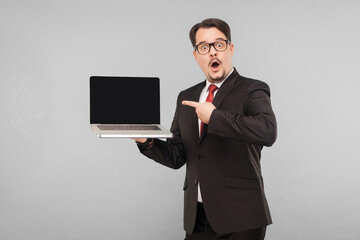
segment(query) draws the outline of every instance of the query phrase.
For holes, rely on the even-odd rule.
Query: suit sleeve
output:
[[[245,97],[243,100],[243,114],[235,114],[224,111],[220,109],[215,109],[211,115],[207,131],[208,134],[215,134],[222,137],[236,139],[251,144],[270,146],[275,142],[277,134],[277,126],[276,119],[271,106],[270,95],[270,88],[263,82],[258,81],[250,86],[247,90]]]
[[[163,141],[159,139],[154,139],[154,142],[151,147],[145,148],[138,146],[141,153],[159,163],[168,167],[175,169],[181,168],[186,162],[184,154],[184,150],[181,137],[180,130],[178,122],[178,114],[179,104],[181,104],[180,97],[181,93],[180,93],[177,101],[177,105],[175,113],[170,130],[173,134],[173,138],[166,140],[168,141]]]

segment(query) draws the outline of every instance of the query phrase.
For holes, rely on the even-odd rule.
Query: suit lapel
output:
[[[193,109],[191,119],[191,130],[193,135],[193,139],[199,140],[199,129],[198,118],[195,109]],[[195,89],[190,100],[193,101],[198,102],[199,100],[202,89],[205,87],[206,83],[204,80],[203,84],[200,84],[198,88]]]

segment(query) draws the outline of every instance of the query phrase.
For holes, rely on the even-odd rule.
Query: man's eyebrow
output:
[[[208,43],[205,41],[203,41],[197,44],[195,45],[201,45],[199,44]]]
[[[205,43],[209,43],[205,41],[201,41],[200,43],[196,44],[197,45],[198,45]],[[225,41],[225,39],[221,38],[217,38],[216,41],[223,40]]]

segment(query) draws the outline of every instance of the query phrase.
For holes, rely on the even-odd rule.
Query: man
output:
[[[181,92],[178,97],[176,110],[171,129],[174,137],[165,142],[158,139],[136,139],[141,153],[161,164],[176,169],[181,168],[186,162],[186,176],[184,186],[184,228],[186,232],[186,239],[190,240],[203,239],[264,239],[266,226],[271,223],[271,218],[264,192],[260,163],[261,150],[263,146],[271,146],[276,140],[276,121],[270,102],[270,89],[264,82],[242,77],[232,65],[234,46],[231,42],[230,28],[225,22],[219,19],[207,19],[191,28],[190,37],[194,49],[193,56],[206,76],[206,80]]]

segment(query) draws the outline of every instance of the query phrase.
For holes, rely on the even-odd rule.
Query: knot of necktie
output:
[[[207,97],[206,102],[212,102],[214,97],[214,93],[218,88],[216,85],[212,84],[211,85],[210,84],[208,88],[209,92],[209,93]]]
[[[214,93],[218,88],[216,85],[212,84],[211,85],[210,84],[208,88],[210,93]]]

